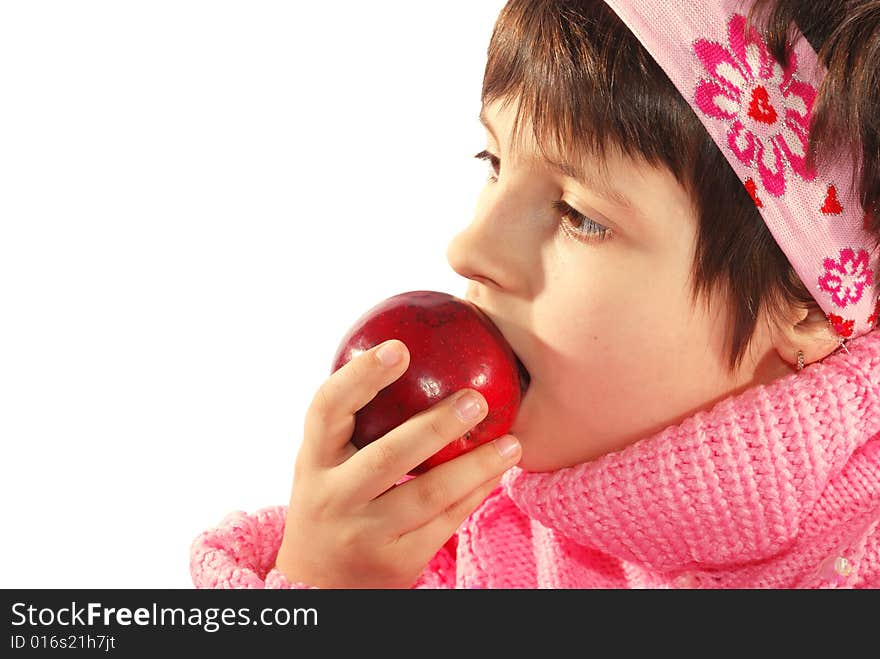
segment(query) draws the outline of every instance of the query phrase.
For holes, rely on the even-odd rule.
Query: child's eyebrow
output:
[[[565,177],[573,179],[599,196],[613,204],[631,210],[637,209],[630,199],[617,189],[610,186],[599,177],[590,175],[567,162],[559,162],[547,159],[547,163],[552,170]],[[492,136],[496,143],[499,143],[498,137],[482,108],[478,117],[480,122]]]

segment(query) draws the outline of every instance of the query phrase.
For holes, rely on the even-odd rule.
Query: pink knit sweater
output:
[[[765,386],[758,386],[619,451],[580,465],[550,473],[530,473],[514,467],[505,476],[500,487],[470,516],[426,568],[416,587],[469,588],[747,588],[880,587],[880,331],[873,331],[820,362]],[[292,586],[273,565],[284,527],[286,508],[279,505],[248,514],[238,511],[195,539],[191,548],[191,573],[196,588],[280,588]]]

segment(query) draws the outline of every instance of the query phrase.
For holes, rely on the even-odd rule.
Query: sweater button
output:
[[[832,556],[824,561],[821,568],[821,575],[824,580],[835,585],[842,585],[851,574],[853,570],[853,566],[850,560],[844,556]]]
[[[852,565],[848,558],[844,557],[837,557],[834,563],[835,572],[839,575],[843,577],[848,577],[852,572]]]

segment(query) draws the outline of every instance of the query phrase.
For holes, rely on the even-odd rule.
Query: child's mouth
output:
[[[521,397],[524,397],[530,385],[531,377],[528,371],[518,356],[519,355],[515,355],[519,374]]]

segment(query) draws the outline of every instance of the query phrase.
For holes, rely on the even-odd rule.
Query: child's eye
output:
[[[500,173],[500,160],[497,156],[485,150],[475,155],[475,158],[484,160],[490,163],[493,172],[490,176],[490,181],[496,182]]]
[[[569,204],[561,200],[553,203],[554,209],[561,215],[565,230],[570,234],[575,234],[576,239],[585,240],[605,240],[612,235],[612,230],[599,224],[572,208]],[[500,172],[500,159],[486,149],[475,155],[475,158],[489,162],[492,169],[489,180],[496,183]]]
[[[611,229],[599,224],[572,208],[569,204],[561,200],[553,203],[554,209],[561,215],[565,230],[570,233],[576,234],[575,238],[586,240],[604,240],[610,237],[612,233]]]

